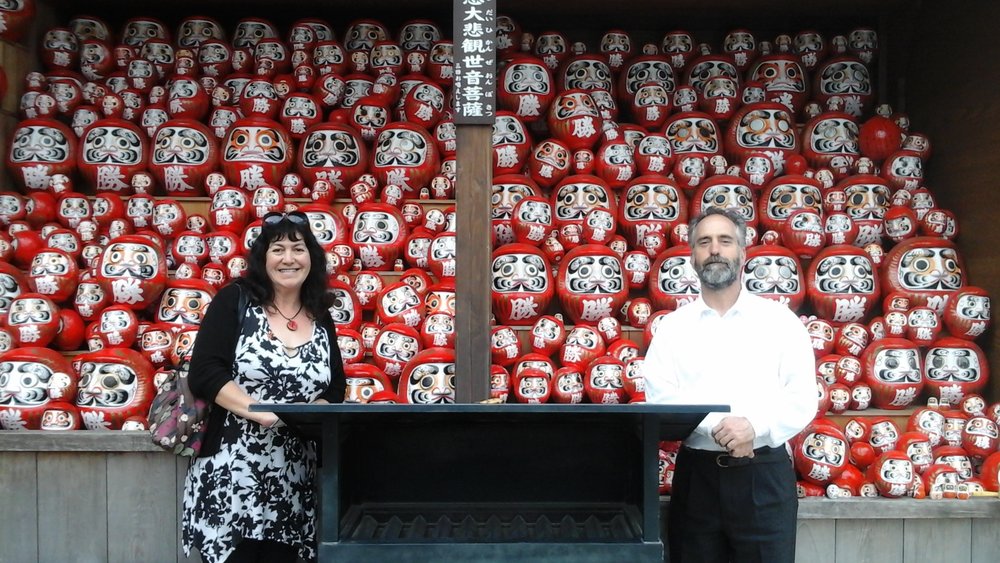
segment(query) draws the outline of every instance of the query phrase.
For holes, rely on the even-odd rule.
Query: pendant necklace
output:
[[[284,315],[276,305],[272,301],[272,306],[277,313],[283,318],[287,321],[285,326],[291,331],[296,331],[299,325],[293,319],[298,316],[302,309],[305,303],[301,304],[299,308],[292,317],[288,317]]]

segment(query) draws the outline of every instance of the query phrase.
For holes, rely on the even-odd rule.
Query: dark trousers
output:
[[[784,448],[759,448],[750,462],[712,452],[682,448],[677,457],[668,520],[670,563],[711,562],[735,562],[790,563],[794,561],[798,503],[793,466]]]
[[[239,542],[235,549],[227,559],[225,563],[295,563],[298,559],[298,548],[284,543],[268,540],[245,539]]]

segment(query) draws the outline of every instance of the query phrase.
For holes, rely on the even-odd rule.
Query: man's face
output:
[[[736,225],[723,215],[710,215],[699,222],[692,236],[693,243],[692,254],[693,266],[701,281],[702,287],[717,290],[725,289],[737,280],[745,258],[745,251],[740,245]]]

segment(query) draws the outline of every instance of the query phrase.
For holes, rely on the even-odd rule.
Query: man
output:
[[[813,354],[807,332],[797,316],[784,305],[756,296],[743,289],[739,277],[745,260],[746,224],[735,211],[712,207],[689,223],[692,264],[701,282],[701,297],[663,318],[647,352],[644,368],[648,403],[701,404],[729,404],[731,413],[711,412],[686,440],[677,457],[668,526],[671,563],[695,561],[733,561],[790,562],[794,561],[797,503],[794,470],[784,443],[811,422],[817,407]]]

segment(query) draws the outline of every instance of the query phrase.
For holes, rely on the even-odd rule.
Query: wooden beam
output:
[[[80,430],[68,432],[46,431],[0,431],[0,451],[5,452],[17,451],[30,452],[161,452],[165,455],[171,455],[152,443],[149,433],[145,431],[97,431]]]
[[[458,402],[467,403],[483,400],[489,397],[490,335],[490,318],[491,310],[490,291],[491,275],[490,201],[492,180],[492,125],[458,125],[457,130],[457,161],[458,165],[456,195],[458,211],[456,285],[456,394]]]

